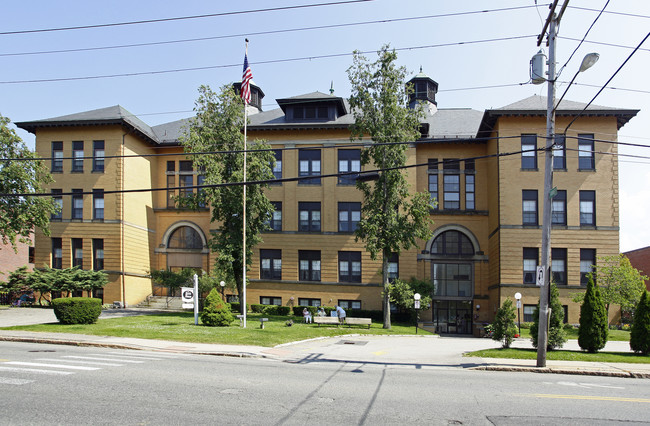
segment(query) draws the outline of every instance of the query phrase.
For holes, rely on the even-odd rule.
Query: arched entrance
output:
[[[438,333],[457,334],[472,334],[473,314],[472,310],[474,293],[474,264],[477,260],[478,242],[469,230],[460,226],[446,226],[438,230],[428,244],[429,259],[431,263],[431,275],[433,284],[432,305],[432,320]]]
[[[159,252],[166,254],[166,268],[173,270],[179,270],[185,268],[191,268],[202,269],[204,264],[204,258],[209,252],[206,238],[200,227],[193,223],[188,221],[180,221],[169,227],[163,236],[163,240]]]

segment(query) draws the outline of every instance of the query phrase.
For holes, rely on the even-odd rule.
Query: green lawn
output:
[[[630,341],[630,331],[622,330],[609,330],[608,337],[608,341]],[[578,338],[578,329],[572,329],[567,331],[566,335],[568,339],[577,340]],[[530,330],[521,328],[521,338],[530,338]]]
[[[279,344],[319,337],[328,337],[354,333],[384,335],[415,335],[415,325],[392,324],[391,330],[384,330],[381,323],[373,323],[370,329],[366,327],[328,326],[302,323],[302,318],[257,314],[247,314],[247,329],[239,327],[239,321],[235,320],[230,327],[208,327],[194,324],[194,315],[190,312],[101,319],[96,324],[84,325],[64,325],[57,323],[1,328],[8,330],[23,330],[41,332],[69,333],[165,340],[200,343],[211,343],[253,345],[272,347]],[[260,329],[260,317],[269,318],[264,330]],[[291,318],[295,323],[289,328],[285,323]],[[430,334],[423,330],[419,330],[419,334]]]
[[[627,353],[619,352],[600,352],[593,354],[580,351],[559,350],[547,351],[547,360],[576,361],[601,362],[626,363],[650,363],[650,356],[644,356],[635,354],[631,352]],[[511,348],[507,349],[493,349],[483,350],[465,353],[464,356],[471,357],[494,358],[521,359],[537,359],[537,353],[535,349],[528,349]]]

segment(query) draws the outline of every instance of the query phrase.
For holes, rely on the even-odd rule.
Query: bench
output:
[[[268,318],[260,318],[261,325],[260,326],[261,329],[264,329],[264,325],[268,320]]]
[[[345,318],[345,322],[348,326],[355,325],[359,325],[363,326],[367,325],[369,330],[372,322],[371,318],[361,318],[347,317]]]
[[[313,322],[319,325],[324,324],[332,324],[332,325],[336,324],[338,328],[340,323],[338,317],[323,317],[315,316],[317,317],[313,317]]]

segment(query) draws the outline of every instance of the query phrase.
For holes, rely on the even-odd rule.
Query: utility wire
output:
[[[337,24],[315,26],[263,31],[195,38],[141,43],[137,43],[118,45],[68,49],[28,52],[4,53],[0,53],[0,57],[50,54],[69,53],[140,47],[196,42],[232,38],[238,38],[246,36],[268,35],[293,32],[340,28],[366,25],[402,22],[465,15],[509,11],[529,8],[535,6],[521,6],[515,7],[475,11],[444,14],[428,15],[400,18],[365,21]]]
[[[635,47],[634,46],[630,46],[618,44],[603,42],[585,40],[585,43],[605,46],[612,47],[628,49],[635,49]],[[566,40],[575,41],[580,41],[580,39],[569,37],[558,36],[558,38]],[[646,51],[650,51],[650,49],[646,48],[641,48],[638,50]]]
[[[181,72],[200,71],[229,68],[241,68],[241,63],[234,64],[214,65],[207,66],[151,71],[111,74],[91,76],[69,77],[42,79],[0,81],[0,84],[20,84],[71,81],[104,79],[106,78],[129,77],[148,75],[156,75]],[[504,41],[518,40],[527,38],[536,37],[536,35],[524,35],[522,36],[517,36],[456,42],[406,47],[398,48],[394,48],[395,51],[407,51],[461,45],[485,43]],[[318,59],[326,59],[342,57],[349,57],[355,53],[340,53],[270,60],[265,61],[249,62],[252,65],[261,65],[302,61],[310,61]],[[375,53],[375,50],[358,52],[362,54],[368,54]]]
[[[301,9],[325,6],[340,5],[368,2],[375,0],[350,0],[344,1],[289,6],[238,11],[177,17],[155,19],[132,21],[108,23],[104,24],[87,25],[63,27],[26,30],[8,31],[0,32],[0,35],[12,35],[21,34],[40,33],[64,31],[101,28],[123,26],[145,24],[167,22],[207,18],[248,14],[254,13]]]

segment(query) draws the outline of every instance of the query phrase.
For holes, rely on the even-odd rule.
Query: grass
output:
[[[572,361],[602,362],[615,363],[637,363],[650,364],[650,356],[644,356],[635,354],[631,352],[606,352],[590,353],[579,351],[559,350],[547,351],[547,360]],[[535,349],[507,348],[509,349],[493,349],[481,350],[463,354],[468,357],[495,358],[518,359],[537,359],[537,353]]]
[[[94,324],[84,325],[66,325],[55,323],[1,328],[7,330],[21,330],[41,332],[68,333],[136,338],[165,340],[196,343],[205,343],[251,345],[270,347],[280,344],[319,337],[329,337],[355,333],[379,335],[415,335],[415,325],[392,324],[391,330],[384,330],[381,323],[373,323],[370,329],[358,327],[335,327],[302,323],[302,317],[279,316],[256,314],[247,314],[247,328],[240,327],[237,319],[228,327],[210,327],[202,326],[199,319],[199,326],[194,326],[194,313],[188,312],[101,319]],[[260,329],[260,317],[268,318],[264,329]],[[288,319],[293,319],[294,323],[291,327],[285,326]],[[423,330],[419,330],[419,334],[429,334]]]
[[[608,341],[630,341],[630,330],[609,330],[608,335]],[[578,340],[578,329],[566,330],[567,339]],[[521,328],[521,338],[530,338],[530,330]]]

